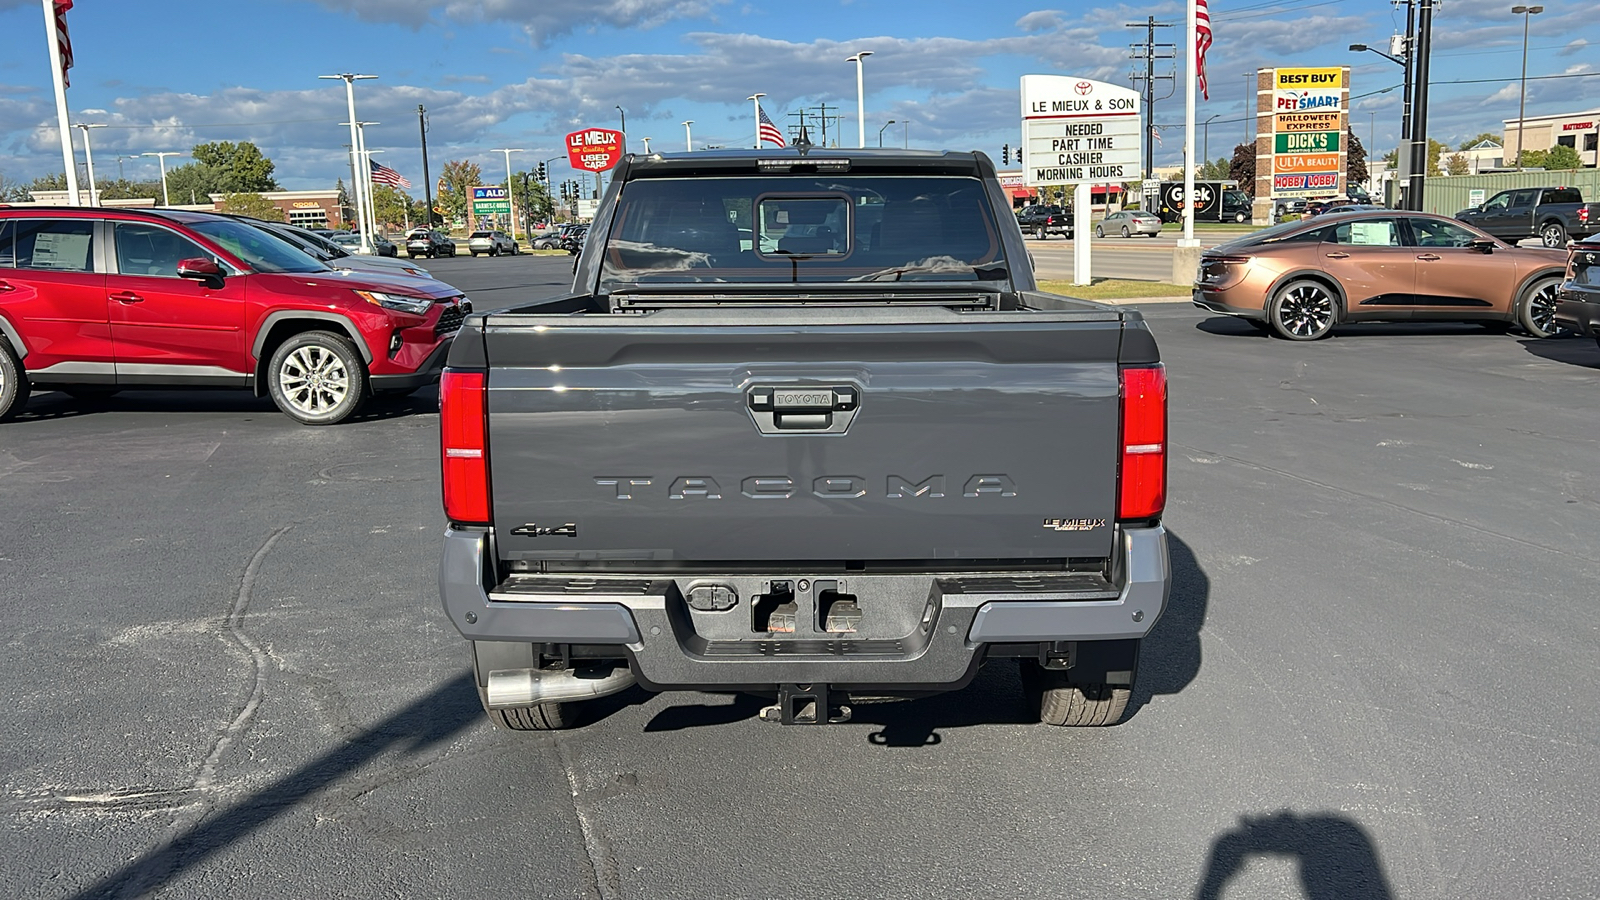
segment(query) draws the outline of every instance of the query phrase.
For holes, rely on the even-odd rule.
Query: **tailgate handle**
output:
[[[746,391],[748,409],[760,432],[764,434],[841,434],[846,431],[859,406],[860,389],[853,385],[756,385]]]

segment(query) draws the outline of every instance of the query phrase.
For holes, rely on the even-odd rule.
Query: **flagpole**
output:
[[[762,145],[761,142],[760,103],[759,102],[760,98],[766,95],[763,93],[756,93],[747,98],[753,102],[753,108],[755,132],[755,139],[754,148],[760,150]]]
[[[1194,164],[1198,41],[1198,20],[1196,0],[1186,0],[1187,14],[1187,38],[1185,96],[1184,186],[1183,236],[1179,246],[1194,247],[1198,245],[1194,237],[1194,184],[1195,168]]]
[[[80,190],[77,177],[65,90],[66,86],[55,12],[53,0],[42,0],[58,120],[58,129],[60,136],[69,201],[72,206],[81,206]]]

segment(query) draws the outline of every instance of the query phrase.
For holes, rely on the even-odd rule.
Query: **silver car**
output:
[[[468,248],[471,255],[475,257],[482,253],[492,256],[507,254],[515,255],[520,252],[519,247],[512,237],[498,231],[476,231],[471,233],[468,239]]]
[[[1160,218],[1153,214],[1138,210],[1126,210],[1109,214],[1095,226],[1095,237],[1105,237],[1107,233],[1117,233],[1126,238],[1135,235],[1147,235],[1153,237],[1161,234],[1162,224]]]
[[[350,253],[333,241],[317,233],[290,225],[272,222],[257,223],[251,220],[249,223],[270,232],[323,262],[331,268],[373,272],[394,275],[407,275],[428,278],[433,277],[429,271],[409,260],[379,256],[366,256]]]

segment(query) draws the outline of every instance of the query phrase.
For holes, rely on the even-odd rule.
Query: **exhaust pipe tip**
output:
[[[489,671],[485,687],[485,705],[491,709],[525,707],[545,703],[595,699],[620,692],[634,685],[638,680],[628,666],[559,670],[517,669]]]

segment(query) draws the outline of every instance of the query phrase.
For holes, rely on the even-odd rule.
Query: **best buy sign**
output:
[[[1340,145],[1340,136],[1337,131],[1329,132],[1279,133],[1275,135],[1275,154],[1310,153],[1323,153],[1338,152]]]

